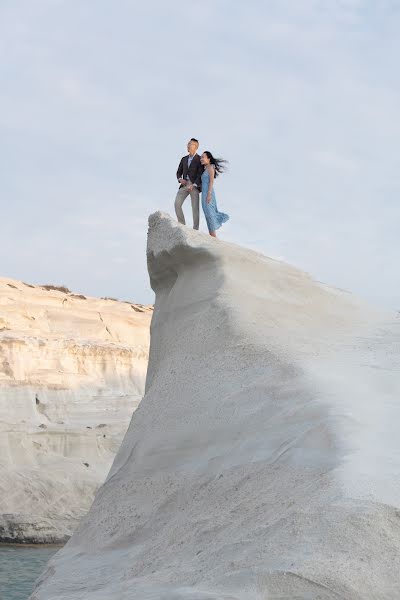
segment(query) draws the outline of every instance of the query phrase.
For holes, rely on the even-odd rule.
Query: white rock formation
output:
[[[149,328],[153,308],[127,303],[68,294],[2,278],[0,282],[0,541],[33,542],[61,542],[70,536],[79,519],[89,508],[97,488],[104,481],[133,413],[143,394],[148,358]]]
[[[299,270],[251,251],[213,239],[177,224],[164,214],[151,215],[148,248],[149,273],[157,297],[151,332],[150,360],[144,399],[134,416],[107,479],[70,541],[52,560],[39,581],[31,600],[267,600],[378,600],[399,598],[400,588],[400,402],[400,323],[396,316],[373,310],[347,293],[314,281]]]

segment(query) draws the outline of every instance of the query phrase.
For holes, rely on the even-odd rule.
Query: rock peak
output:
[[[399,322],[392,314],[381,314],[349,294],[321,284],[299,270],[246,249],[217,240],[180,225],[161,212],[149,218],[148,258],[149,272],[156,299],[151,328],[150,358],[144,399],[135,414],[106,481],[89,512],[66,547],[54,557],[31,599],[37,600],[95,598],[190,600],[262,600],[269,598],[313,600],[395,598],[398,594],[400,549],[399,486],[400,457],[398,435],[400,382],[398,374],[400,339]]]

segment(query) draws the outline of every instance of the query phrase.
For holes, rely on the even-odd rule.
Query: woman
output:
[[[225,166],[226,160],[214,158],[211,152],[205,151],[201,156],[201,164],[205,167],[201,177],[202,187],[202,206],[206,219],[209,232],[211,236],[216,238],[216,230],[229,219],[228,215],[218,211],[214,189],[214,180],[219,174],[225,171]]]

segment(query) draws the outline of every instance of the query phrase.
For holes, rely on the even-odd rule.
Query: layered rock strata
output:
[[[3,278],[0,282],[0,541],[26,543],[65,542],[91,504],[95,491],[105,478],[134,411],[143,394],[148,357],[149,328],[153,307],[87,297]]]

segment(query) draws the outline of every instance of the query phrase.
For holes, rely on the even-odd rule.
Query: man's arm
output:
[[[196,177],[194,182],[196,185],[196,187],[201,188],[201,176],[203,172],[203,166],[199,160],[198,169],[197,167]]]
[[[177,172],[177,177],[178,181],[182,178],[183,172],[183,158],[182,158],[179,164]]]

